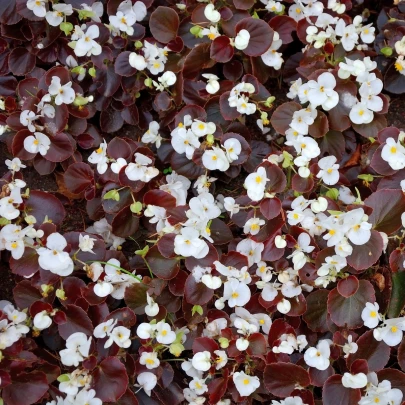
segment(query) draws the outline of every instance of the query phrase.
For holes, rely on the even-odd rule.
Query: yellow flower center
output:
[[[364,110],[361,110],[357,113],[361,116],[364,115]]]
[[[238,296],[240,295],[236,292],[232,293],[231,297],[234,298],[240,297]]]
[[[394,146],[390,148],[390,152],[393,154],[395,154],[397,152],[397,148]]]
[[[202,130],[205,128],[204,124],[202,123],[201,122],[198,126],[199,129]]]
[[[265,322],[263,319],[260,319],[259,322],[262,326]]]
[[[261,183],[261,179],[262,181],[261,176],[256,176],[255,180],[257,184],[258,182],[258,184]]]
[[[217,156],[215,155],[213,155],[212,158],[213,161],[216,161],[217,160]]]
[[[258,224],[255,223],[251,225],[251,230],[258,230],[260,228]]]
[[[146,363],[150,365],[153,365],[154,364],[154,360],[149,358],[147,360],[146,358]]]
[[[246,385],[250,384],[249,383],[249,378],[248,380],[247,378],[243,380],[243,384]]]
[[[101,147],[97,149],[96,152],[97,154],[101,154],[103,150]]]
[[[397,326],[393,326],[392,325],[391,330],[393,333],[397,332],[398,329]]]
[[[394,65],[396,70],[398,71],[402,71],[403,69],[403,65],[401,63],[397,62],[396,61],[395,65]]]
[[[160,333],[164,336],[166,336],[167,335],[167,331],[165,330],[164,330]]]
[[[214,40],[215,38],[215,34],[214,33],[210,33],[207,35],[210,40]]]
[[[377,316],[377,312],[375,311],[371,311],[370,313],[370,317],[375,318]]]
[[[36,139],[32,142],[36,145],[40,144],[38,143],[40,142]]]
[[[15,242],[14,241],[11,245],[12,249],[16,249],[18,246],[19,245]]]

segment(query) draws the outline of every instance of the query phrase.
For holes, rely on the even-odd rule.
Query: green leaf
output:
[[[149,246],[147,245],[141,250],[137,250],[136,249],[135,254],[140,256],[142,257],[145,257],[149,250]]]
[[[106,200],[111,199],[117,201],[121,200],[120,199],[120,196],[118,191],[114,189],[109,191],[104,195],[103,199]]]
[[[339,193],[339,190],[335,188],[332,188],[328,190],[325,195],[326,197],[331,198],[331,199],[336,201],[338,197]]]
[[[57,379],[58,382],[65,382],[70,381],[70,379],[69,374],[64,374],[60,375]]]
[[[72,24],[68,22],[62,22],[59,27],[65,34],[67,37],[73,30],[73,24]]]
[[[203,36],[201,32],[202,31],[200,27],[196,26],[194,26],[190,28],[190,33],[193,35],[197,38],[201,38]]]
[[[142,203],[140,202],[135,202],[131,204],[130,207],[131,212],[137,214],[141,213],[142,209]]]
[[[380,50],[380,51],[384,56],[388,57],[392,56],[393,52],[393,49],[390,47],[385,47]]]
[[[79,19],[81,20],[95,16],[95,13],[91,10],[79,10],[78,15],[79,13]]]
[[[387,313],[388,318],[394,318],[399,317],[400,314],[405,305],[405,291],[404,287],[405,283],[405,272],[397,272],[392,274],[392,289],[390,301]]]
[[[185,349],[185,347],[180,343],[172,343],[169,348],[170,353],[176,357],[179,357],[181,354]]]
[[[192,309],[192,315],[193,317],[195,313],[198,313],[199,315],[203,315],[203,308],[199,305],[194,305]]]
[[[369,183],[371,183],[374,179],[374,177],[370,174],[360,174],[359,176],[358,174],[358,179],[365,181]]]
[[[0,226],[6,225],[11,223],[11,221],[5,218],[0,218]]]
[[[92,68],[89,68],[88,72],[90,76],[94,78],[95,76],[96,78],[96,69],[94,67],[90,67]]]

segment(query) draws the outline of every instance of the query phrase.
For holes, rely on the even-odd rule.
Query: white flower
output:
[[[156,316],[159,312],[159,305],[152,299],[148,293],[147,294],[147,304],[145,307],[145,312],[148,316],[152,317]]]
[[[359,93],[362,99],[362,103],[364,103],[367,108],[375,112],[381,111],[383,107],[383,103],[382,99],[378,96],[381,92],[383,88],[383,81],[377,78],[368,82],[365,82],[360,86]]]
[[[75,404],[94,405],[102,405],[102,401],[98,398],[94,397],[96,396],[96,391],[93,389],[88,390],[84,388],[77,394],[74,400]]]
[[[47,311],[44,310],[36,314],[33,320],[34,327],[39,330],[43,330],[47,328],[52,324],[52,320],[48,315]]]
[[[155,325],[152,325],[148,323],[141,323],[138,327],[136,332],[137,336],[141,339],[149,339],[153,336],[155,329]]]
[[[236,108],[239,113],[242,114],[250,115],[255,113],[257,108],[255,103],[248,103],[248,99],[246,96],[242,96],[236,100]]]
[[[143,352],[140,357],[139,362],[141,365],[145,365],[148,369],[152,369],[156,368],[160,365],[160,361],[158,358],[158,353],[153,351],[151,352]]]
[[[343,19],[339,19],[338,23],[336,24],[335,31],[338,36],[341,36],[341,42],[344,49],[349,52],[349,51],[354,50],[353,49],[357,43],[359,36],[357,32],[356,28],[354,24],[351,24],[346,26],[345,22]]]
[[[372,111],[368,109],[366,105],[361,102],[357,102],[351,109],[349,115],[350,120],[354,123],[357,124],[367,124],[373,121],[374,115]]]
[[[95,294],[100,297],[105,297],[109,295],[113,292],[114,288],[112,284],[106,281],[100,281],[94,285],[94,289],[93,289]]]
[[[6,158],[5,163],[9,170],[13,172],[17,172],[21,170],[19,169],[26,168],[26,165],[22,164],[21,160],[18,158],[14,158],[11,160],[7,159]]]
[[[352,374],[345,372],[342,378],[342,385],[347,388],[357,389],[358,388],[364,388],[367,384],[367,377],[364,373]]]
[[[207,79],[206,91],[210,94],[214,94],[217,93],[220,88],[220,85],[218,81],[219,79],[219,77],[214,74],[202,74],[203,77]]]
[[[211,367],[211,355],[209,351],[205,351],[201,352],[195,353],[192,359],[192,365],[196,370],[201,371],[208,371]]]
[[[379,311],[379,306],[377,302],[373,303],[367,302],[366,305],[361,314],[361,317],[363,321],[365,326],[369,328],[375,328],[379,323],[382,319],[382,318],[378,311]]]
[[[104,142],[100,144],[98,149],[92,152],[92,154],[88,157],[88,161],[93,164],[97,164],[97,170],[99,174],[103,174],[107,171],[108,167],[108,162],[109,160],[106,154],[107,152],[107,144],[105,140],[102,141]]]
[[[243,352],[244,351],[248,348],[249,344],[249,340],[243,337],[236,339],[236,347],[239,351]]]
[[[292,120],[290,126],[296,131],[300,134],[304,135],[308,134],[308,127],[313,124],[316,117],[317,113],[316,109],[306,108],[294,112]]]
[[[323,158],[318,161],[318,165],[321,170],[317,173],[317,178],[321,178],[324,183],[328,185],[332,185],[336,184],[339,180],[339,164],[335,164],[337,160],[335,156],[331,155]]]
[[[136,17],[135,14],[131,13],[125,14],[121,11],[117,11],[116,15],[109,16],[109,20],[111,25],[116,29],[119,31],[126,33],[129,35],[133,35],[134,31],[133,25],[134,25],[136,21]]]
[[[159,131],[160,127],[158,122],[154,121],[153,121],[149,123],[149,128],[142,137],[141,141],[144,143],[155,143],[158,149],[161,145],[162,137],[160,136]]]
[[[216,370],[218,370],[222,368],[226,365],[228,361],[228,357],[226,351],[222,350],[215,350],[214,353],[215,354],[218,356],[215,360],[216,366]]]
[[[175,74],[174,73],[170,71],[166,71],[162,76],[158,78],[159,84],[157,82],[153,81],[153,83],[157,90],[162,91],[166,88],[169,87],[175,83],[177,79]]]
[[[186,257],[193,257],[198,259],[204,257],[208,254],[209,248],[206,242],[199,238],[199,233],[197,230],[187,227],[181,229],[181,233],[175,237],[174,244],[174,250],[176,254]]]
[[[36,128],[35,129],[35,125],[33,122],[40,116],[36,115],[33,111],[27,110],[25,110],[21,112],[20,117],[20,123],[24,126],[28,127],[29,131],[31,132],[35,132]]]
[[[291,304],[289,300],[283,298],[282,300],[277,303],[277,307],[276,305],[278,311],[283,314],[288,314],[291,309]]]
[[[231,197],[225,197],[224,200],[224,207],[230,214],[231,219],[232,217],[232,215],[236,214],[239,212],[240,208],[239,209],[239,204],[236,204],[234,199]]]
[[[375,28],[371,26],[373,25],[371,24],[369,24],[362,27],[360,33],[360,37],[364,43],[369,44],[373,42],[375,38]]]
[[[130,334],[130,330],[127,328],[123,326],[117,326],[110,332],[109,337],[104,346],[106,348],[111,347],[112,343],[116,343],[118,347],[127,348],[131,345]]]
[[[282,53],[276,52],[282,45],[282,41],[279,36],[279,35],[275,30],[274,34],[273,41],[269,49],[265,53],[261,55],[262,62],[266,65],[272,67],[277,70],[281,69],[281,66],[284,61],[282,57]],[[281,2],[273,1],[273,3],[281,6]]]
[[[90,25],[87,29],[85,33],[80,27],[76,26],[74,33],[72,36],[73,40],[78,39],[74,46],[74,50],[75,54],[79,57],[83,56],[100,55],[102,51],[101,45],[95,41],[99,36],[99,27],[96,25]]]
[[[202,36],[206,36],[212,41],[216,38],[221,35],[218,30],[217,26],[216,25],[212,25],[208,28],[205,28],[201,30],[201,34]]]
[[[119,6],[118,7],[118,11],[120,11],[127,15],[127,14],[131,15],[135,15],[136,21],[142,21],[145,17],[147,13],[147,10],[145,4],[141,1],[136,1],[133,5],[131,0],[126,0],[122,2],[121,2]]]
[[[242,50],[246,49],[249,43],[250,38],[250,34],[247,30],[243,29],[241,30],[240,30],[234,40],[235,46],[238,50]]]
[[[144,392],[149,396],[151,395],[151,392],[156,385],[157,383],[157,379],[156,375],[150,372],[141,372],[137,377],[137,381],[139,386],[143,388]]]
[[[170,344],[174,342],[176,338],[176,334],[175,332],[171,330],[171,328],[169,324],[162,321],[161,321],[156,324],[156,339],[159,343],[166,344]]]
[[[373,330],[373,334],[374,338],[378,341],[384,341],[387,345],[392,347],[398,345],[401,341],[403,336],[403,332],[405,329],[405,318],[394,318],[385,320],[383,326]]]
[[[396,142],[393,138],[387,138],[386,143],[383,148],[381,154],[382,159],[389,163],[390,166],[395,170],[399,170],[405,167],[405,149],[399,141]]]
[[[46,249],[44,246],[36,250],[39,256],[38,262],[41,267],[42,268],[60,276],[66,276],[70,275],[73,271],[74,266],[73,262],[68,253],[63,251],[67,245],[66,239],[62,235],[58,233],[53,233],[47,237]]]
[[[224,171],[228,170],[230,165],[226,155],[224,151],[218,147],[214,146],[209,150],[205,150],[204,155],[203,153],[202,159],[203,165],[209,170],[217,170]]]
[[[368,376],[369,383],[366,391],[366,395],[362,397],[358,404],[361,405],[373,405],[378,403],[390,405],[401,405],[403,396],[402,391],[396,388],[392,389],[390,381],[384,380],[379,384],[377,378],[374,373],[370,373]]]
[[[260,201],[264,197],[264,193],[266,184],[269,180],[267,177],[266,171],[264,167],[259,167],[256,172],[249,174],[245,180],[244,186],[247,190],[247,194],[251,200],[256,201]]]
[[[336,86],[336,79],[332,74],[328,72],[324,72],[318,77],[317,81],[311,80],[307,83],[309,88],[308,95],[308,99],[314,108],[315,107],[321,105],[324,110],[328,111],[333,108],[338,104],[339,100],[339,95],[334,89]]]
[[[348,342],[344,345],[342,349],[345,354],[344,358],[348,358],[349,354],[356,353],[358,349],[358,345],[354,342],[352,340],[353,338],[350,334],[348,337]]]
[[[219,22],[221,18],[221,14],[216,10],[214,4],[210,3],[208,4],[207,4],[204,10],[204,14],[205,16],[210,22],[215,24],[215,23]]]
[[[92,238],[88,235],[84,235],[84,237],[81,233],[79,236],[79,249],[83,252],[89,252],[95,254],[93,251],[94,243],[97,239],[93,238]]]
[[[322,371],[327,369],[330,364],[329,356],[330,358],[330,341],[326,340],[320,340],[316,347],[311,347],[307,349],[304,355],[304,359],[307,365],[315,368]]]
[[[245,224],[243,229],[245,234],[251,233],[249,234],[253,235],[255,235],[260,232],[260,227],[265,224],[265,221],[259,218],[250,218]]]
[[[52,26],[56,27],[60,25],[64,20],[64,17],[72,15],[73,13],[72,5],[68,4],[54,4],[52,5],[53,11],[48,11],[45,16],[48,23]]]
[[[284,238],[280,235],[277,235],[275,238],[275,246],[280,249],[286,247],[287,243]]]
[[[193,379],[189,384],[189,388],[193,391],[198,395],[202,395],[206,392],[208,391],[208,387],[205,383],[205,380],[198,378],[193,378]]]
[[[46,5],[48,2],[48,0],[28,0],[26,4],[27,8],[33,12],[35,16],[40,17],[45,17],[46,15]]]
[[[244,283],[234,278],[230,278],[224,284],[224,289],[223,298],[228,301],[229,307],[241,306],[242,307],[248,303],[251,297],[251,293],[249,287]]]
[[[139,55],[134,52],[131,52],[129,56],[129,62],[130,66],[140,71],[145,70],[148,65],[147,61],[145,59],[142,55]]]
[[[346,235],[351,242],[356,245],[362,245],[368,242],[371,236],[371,231],[372,225],[366,221],[368,217],[364,214],[364,210],[361,208],[355,209],[348,212],[344,215],[344,225],[349,227]]]
[[[187,159],[191,159],[193,155],[196,148],[199,148],[200,144],[198,138],[194,132],[183,127],[179,128],[175,128],[178,130],[174,133],[172,131],[172,136],[171,143],[175,151],[180,154],[186,153]]]
[[[229,138],[224,142],[223,147],[224,147],[226,152],[226,156],[230,163],[238,159],[239,155],[240,154],[242,149],[240,141],[234,138]]]
[[[42,156],[46,155],[49,149],[51,144],[50,140],[47,136],[42,133],[38,132],[34,132],[34,135],[29,136],[24,139],[24,149],[31,153],[37,153],[39,152]]]
[[[94,337],[99,338],[103,338],[110,335],[112,331],[117,323],[117,320],[111,319],[108,320],[108,321],[100,323],[94,330],[93,333]]]
[[[256,376],[249,376],[242,371],[240,372],[235,372],[233,375],[233,381],[238,392],[240,396],[244,397],[249,396],[260,386],[260,379]]]
[[[66,342],[66,349],[59,352],[62,364],[66,366],[73,366],[77,367],[81,361],[83,361],[89,354],[90,347],[91,343],[91,337],[87,338],[85,334],[81,332],[76,332],[69,336]]]

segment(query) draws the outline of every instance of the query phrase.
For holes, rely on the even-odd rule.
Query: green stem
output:
[[[106,265],[109,265],[131,276],[137,280],[142,283],[142,279],[138,277],[132,273],[121,267],[107,262],[101,261],[89,261],[86,263],[98,263]]]

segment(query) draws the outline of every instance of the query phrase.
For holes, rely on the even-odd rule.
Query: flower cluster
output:
[[[0,302],[0,401],[8,405],[84,405],[153,403],[226,405],[260,403],[275,405],[334,405],[338,397],[341,405],[402,404],[405,384],[404,330],[405,212],[405,133],[390,124],[400,121],[391,105],[401,112],[405,70],[404,5],[396,1],[392,7],[377,4],[370,12],[362,2],[301,0],[238,0],[181,2],[125,0],[15,0],[0,5],[0,137],[3,166],[0,175],[0,249],[4,300]]]

